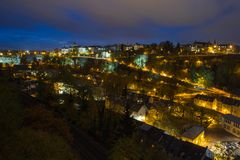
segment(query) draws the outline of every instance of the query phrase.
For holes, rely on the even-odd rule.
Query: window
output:
[[[234,126],[238,128],[240,128],[240,124],[234,123]]]
[[[233,133],[236,133],[236,131],[237,130],[233,129]]]
[[[224,121],[229,124],[231,124],[231,121],[230,121],[226,119]]]
[[[227,126],[228,125],[224,124],[224,128],[227,128]]]

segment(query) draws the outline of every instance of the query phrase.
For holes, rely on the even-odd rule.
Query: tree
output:
[[[47,103],[48,103],[53,100],[54,95],[54,91],[53,86],[51,83],[47,83],[43,80],[39,79],[38,82],[37,90],[38,98],[43,101]]]
[[[169,53],[168,54],[173,52],[174,51],[174,47],[173,43],[169,41],[164,41],[166,42],[162,42],[158,45],[163,49],[161,50],[165,53]]]
[[[35,56],[34,57],[32,61],[32,68],[33,70],[37,70],[39,66],[39,62]]]
[[[174,53],[177,54],[180,52],[181,48],[179,43],[178,42],[174,49]]]
[[[110,158],[112,160],[159,160],[159,159],[163,160],[167,160],[169,159],[166,153],[160,146],[150,145],[147,143],[140,140],[141,138],[136,134],[131,135],[133,136],[128,137],[124,137],[118,140],[116,144],[114,146],[111,153]]]
[[[43,61],[44,62],[48,64],[50,61],[50,57],[47,53],[45,56],[44,54]]]
[[[64,137],[64,134],[59,134],[59,137],[56,133],[66,133],[66,126],[58,120],[49,118],[49,114],[42,114],[43,112],[38,113],[32,112],[29,116],[28,114],[29,122],[27,126],[24,122],[23,124],[24,116],[24,109],[20,100],[20,94],[16,86],[10,83],[1,80],[0,87],[0,127],[0,159],[15,160],[43,160],[41,159],[50,160],[54,159],[63,160],[70,160],[74,159],[74,157],[70,147],[66,141],[62,138],[60,136]],[[54,130],[59,132],[46,133]],[[26,97],[23,99],[26,100]]]
[[[65,141],[61,138],[57,136],[49,134],[45,132],[32,130],[30,129],[21,129],[18,133],[7,145],[3,147],[5,152],[1,155],[6,159],[11,160],[52,160],[54,159],[59,160],[73,160],[75,159],[73,154],[72,153],[70,148]]]
[[[18,130],[21,126],[23,121],[23,112],[21,108],[19,93],[16,87],[16,86],[13,85],[8,83],[9,82],[0,81],[0,103],[0,147],[0,156],[2,151],[1,148],[1,147],[7,145],[8,141],[12,138],[11,137],[15,135]]]
[[[206,68],[206,67],[203,66],[199,68],[192,67],[191,69],[191,73],[192,81],[200,85],[203,85],[205,87],[211,87],[213,85],[214,79],[214,74],[211,70]]]
[[[22,55],[20,60],[21,62],[21,64],[27,64],[28,63],[27,60],[27,56],[26,55]]]
[[[127,86],[128,82],[128,80],[126,76],[122,76],[121,78],[117,75],[113,73],[111,74],[105,75],[104,80],[104,85],[103,83],[104,88],[106,88],[107,95],[110,97],[119,96],[122,94],[123,89]]]
[[[57,135],[63,138],[69,142],[72,142],[73,138],[70,132],[70,130],[66,122],[59,118],[56,118],[51,112],[44,109],[40,106],[34,106],[36,107],[28,108],[25,111],[24,125],[35,130],[42,131]]]

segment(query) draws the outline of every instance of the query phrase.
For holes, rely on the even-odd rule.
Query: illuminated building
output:
[[[106,51],[105,51],[101,53],[101,57],[104,58],[111,58],[111,53]]]
[[[182,134],[181,138],[186,141],[196,144],[201,144],[202,141],[204,141],[204,127],[199,126],[195,126],[187,130]]]
[[[88,54],[89,52],[87,48],[85,47],[79,47],[78,49],[78,53],[81,54]]]
[[[214,110],[220,113],[225,114],[231,114],[238,117],[240,116],[240,101],[238,100],[226,97],[221,97],[223,96],[218,97],[214,97],[203,95],[197,95],[194,99],[194,103],[199,106]]]
[[[71,52],[72,50],[72,48],[69,48],[65,47],[61,49],[61,53],[63,54],[67,54]]]
[[[136,44],[133,45],[134,50],[136,51],[140,49],[143,49],[144,47],[144,45],[136,43]]]
[[[204,95],[197,95],[196,97],[195,95],[194,102],[196,105],[210,109],[212,109],[213,103],[215,98],[213,97],[208,96]]]
[[[197,53],[205,53],[205,51],[207,51],[209,46],[212,44],[208,42],[194,42],[191,46],[191,51]]]
[[[237,47],[235,45],[231,44],[220,44],[219,46],[218,44],[219,50],[219,52],[227,54],[232,54],[237,53]]]
[[[19,65],[20,63],[20,57],[18,56],[0,56],[0,63],[4,64],[8,64]]]
[[[222,118],[222,125],[225,130],[230,133],[238,137],[240,137],[240,118],[237,117],[229,114],[225,114],[227,115],[223,115]]]
[[[126,51],[130,51],[134,49],[133,46],[129,45],[125,45],[127,46],[124,46],[124,50]]]
[[[140,106],[142,105],[137,105],[132,107],[129,109],[129,110],[131,114],[131,118],[132,117],[135,119],[139,121],[143,121],[141,122],[145,121],[147,113],[148,113],[148,108],[144,105]]]
[[[43,60],[43,55],[39,54],[28,54],[30,55],[26,55],[26,58],[27,62],[33,62],[35,60],[39,61]]]
[[[218,97],[217,102],[217,108],[218,108],[217,110],[224,114],[232,114],[236,116],[240,116],[240,102],[239,100],[231,99],[233,98],[222,97]]]
[[[185,51],[186,52],[192,52],[198,54],[199,52],[199,54],[203,53],[208,54],[208,53],[213,54],[234,54],[239,53],[238,46],[237,46],[233,44],[217,44],[216,42],[212,43],[208,42],[194,42],[193,44],[189,44],[181,45],[181,52]]]
[[[89,53],[93,54],[93,53],[97,52],[97,48],[93,46],[92,47],[88,47],[88,49]]]
[[[140,132],[141,142],[148,142],[152,148],[152,146],[158,146],[160,145],[167,153],[168,153],[172,156],[171,159],[186,160],[196,160],[213,159],[214,157],[213,153],[206,147],[207,148],[197,145],[196,145],[187,141],[183,141],[167,134],[167,133],[162,130],[152,126],[146,124],[142,124],[139,128]]]
[[[54,89],[57,94],[67,94],[74,95],[78,94],[79,91],[75,89],[71,86],[67,84],[59,82],[55,83],[54,84]]]

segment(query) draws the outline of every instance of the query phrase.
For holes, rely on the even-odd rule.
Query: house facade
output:
[[[139,121],[140,121],[144,122],[148,113],[148,109],[145,105],[139,106],[141,105],[137,105],[132,107],[129,109],[129,110],[131,114],[131,117]]]
[[[204,139],[204,127],[198,126],[195,126],[191,127],[191,128],[187,130],[183,133],[181,138],[185,141],[192,142],[190,143],[199,144],[199,146]]]
[[[212,97],[204,95],[197,95],[194,99],[194,103],[198,106],[205,107],[203,108],[213,109],[213,104],[217,103],[216,102],[214,97]]]
[[[227,115],[223,115],[222,118],[222,127],[228,132],[238,137],[240,137],[240,118],[237,117],[229,114],[225,114]]]
[[[235,116],[240,117],[240,101],[238,100],[226,97],[214,97],[203,95],[197,95],[194,99],[194,103],[199,106],[213,110],[214,110],[220,113],[225,114],[231,114]]]

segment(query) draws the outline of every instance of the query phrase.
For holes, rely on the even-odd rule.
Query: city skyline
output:
[[[167,40],[175,42],[186,43],[196,41],[209,41],[213,42],[215,40],[220,43],[232,43],[239,44],[240,40],[238,34],[237,35],[240,24],[237,20],[240,14],[239,6],[240,2],[235,0],[224,1],[220,0],[206,1],[195,1],[185,0],[180,2],[175,0],[168,1],[166,0],[159,1],[155,0],[147,1],[115,1],[113,2],[108,0],[100,1],[93,0],[89,1],[85,0],[78,2],[72,0],[68,1],[63,0],[59,1],[53,0],[50,2],[44,0],[40,2],[26,0],[19,2],[3,0],[0,9],[1,26],[0,29],[0,49],[52,49],[61,47],[75,42],[84,45],[102,45],[118,43],[156,43]]]
[[[0,101],[0,159],[15,160],[150,160],[240,160],[240,37],[239,33],[240,23],[240,0],[61,0],[0,0]]]

